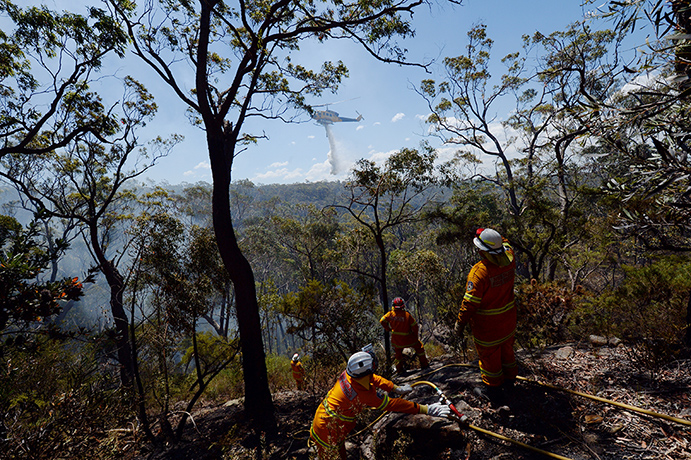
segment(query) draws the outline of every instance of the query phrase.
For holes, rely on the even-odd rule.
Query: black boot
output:
[[[502,387],[504,395],[506,403],[510,404],[514,401],[515,397],[515,379],[506,379],[502,384],[501,389]]]
[[[490,402],[493,407],[499,407],[505,405],[502,388],[498,386],[483,385],[482,387],[476,387],[473,392],[479,397],[485,400]]]

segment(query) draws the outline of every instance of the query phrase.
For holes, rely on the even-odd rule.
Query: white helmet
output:
[[[295,353],[292,358],[293,363],[294,362],[297,362],[299,359],[299,354],[297,353]]]
[[[476,238],[473,241],[476,247],[482,251],[492,254],[500,254],[504,252],[503,241],[501,235],[495,230],[487,228],[488,229],[478,229]]]
[[[347,366],[347,374],[354,378],[359,378],[373,373],[374,369],[374,361],[372,356],[366,352],[360,351],[352,355],[349,360]]]

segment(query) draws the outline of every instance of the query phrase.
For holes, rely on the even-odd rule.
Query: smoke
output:
[[[331,165],[331,174],[334,175],[340,174],[343,170],[343,165],[338,153],[337,152],[337,144],[332,132],[329,124],[324,124],[325,128],[328,139],[329,140],[330,150],[327,157],[329,162]]]

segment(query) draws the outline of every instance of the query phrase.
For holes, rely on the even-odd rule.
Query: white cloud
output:
[[[189,177],[198,178],[209,177],[210,167],[210,162],[203,161],[194,166],[192,170],[188,170],[182,173],[184,177]],[[200,175],[200,170],[203,170]]]
[[[331,164],[328,160],[320,163],[315,163],[310,169],[304,176],[304,179],[312,182],[316,182],[324,180],[333,180],[334,176],[330,173],[332,168]]]
[[[395,122],[399,121],[405,117],[405,115],[406,114],[398,112],[392,119],[391,122],[395,123]]]
[[[363,125],[358,125],[356,129],[356,131],[359,131],[365,128],[364,127]]]
[[[287,180],[293,180],[298,179],[304,176],[304,174],[301,168],[297,168],[291,171],[286,168],[281,168],[257,174],[255,177],[259,182],[269,183],[280,182],[280,179]]]
[[[396,150],[391,150],[387,152],[378,152],[370,151],[369,154],[369,159],[380,165],[384,163],[390,156],[396,152],[398,151]]]
[[[269,168],[278,168],[283,167],[288,165],[288,162],[286,161],[284,162],[276,162],[269,165]]]
[[[307,135],[308,139],[313,139],[316,137],[313,135],[308,135],[308,137]]]
[[[376,126],[381,125],[381,122],[376,122],[372,125]]]

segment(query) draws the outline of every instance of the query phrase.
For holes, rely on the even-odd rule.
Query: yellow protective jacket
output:
[[[292,361],[290,363],[291,365],[293,378],[298,382],[302,381],[304,377],[304,369],[302,363],[299,361],[296,362]]]
[[[420,413],[420,405],[408,400],[397,398],[391,398],[386,394],[394,389],[394,383],[376,374],[355,380],[344,371],[339,377],[336,383],[319,406],[316,411],[310,433],[314,441],[325,447],[335,447],[345,440],[348,433],[354,428],[356,423],[355,419],[358,414],[368,407],[387,411],[414,414]],[[381,398],[377,393],[378,388],[385,392]]]
[[[418,336],[419,328],[417,323],[413,316],[405,310],[401,309],[393,309],[385,314],[380,320],[381,325],[387,330],[391,332],[391,337],[393,345],[399,348],[412,346],[418,342]]]
[[[484,258],[473,266],[468,276],[466,291],[459,311],[458,322],[463,325],[470,323],[474,340],[478,344],[485,347],[494,347],[514,336],[516,325],[516,310],[514,302],[515,259],[513,249],[504,239],[505,255],[508,259],[508,265],[500,266]]]

